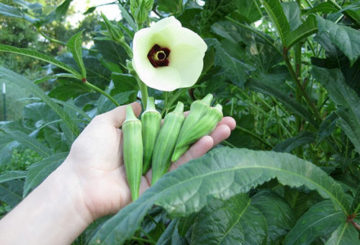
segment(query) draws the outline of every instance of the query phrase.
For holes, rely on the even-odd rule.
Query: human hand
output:
[[[84,212],[90,215],[85,219],[94,220],[97,218],[117,211],[126,205],[131,201],[131,194],[126,179],[125,168],[122,159],[122,134],[119,128],[125,120],[125,106],[121,106],[110,111],[95,117],[74,142],[70,152],[62,167],[66,168],[75,174],[81,194],[83,203],[78,204],[83,206],[88,212]],[[211,149],[214,146],[230,136],[231,130],[235,128],[235,120],[230,117],[224,117],[210,136],[204,136],[193,145],[177,162],[172,164],[170,171],[185,163],[201,156]],[[146,175],[142,177],[140,192],[144,192],[150,186],[151,180],[151,169]],[[132,106],[137,117],[141,112],[141,105],[133,102]]]

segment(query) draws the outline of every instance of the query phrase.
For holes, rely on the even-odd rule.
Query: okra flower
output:
[[[201,73],[203,68],[203,60],[207,46],[203,39],[197,34],[189,29],[182,27],[181,23],[174,17],[169,17],[161,20],[151,26],[152,27],[142,29],[135,33],[133,44],[133,66],[139,77],[148,87],[164,91],[172,91],[178,88],[189,87],[195,84]]]

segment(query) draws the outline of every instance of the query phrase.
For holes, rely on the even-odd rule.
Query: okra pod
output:
[[[183,115],[184,106],[182,102],[178,102],[176,108],[165,116],[164,122],[160,130],[154,149],[152,161],[152,185],[157,182],[157,180],[167,172],[171,162],[170,159],[172,155],[180,130],[184,120],[184,113]]]
[[[155,143],[160,129],[161,121],[161,114],[157,111],[155,107],[154,98],[149,97],[147,103],[147,107],[145,111],[141,117],[142,126],[143,146],[144,150],[143,167],[142,173],[145,174],[149,169],[151,164],[151,160]]]
[[[222,107],[219,103],[214,107],[209,107],[206,113],[195,122],[194,121],[191,130],[184,131],[181,129],[182,134],[178,138],[171,160],[173,162],[177,161],[188,149],[192,143],[193,143],[203,136],[204,136],[211,132],[216,127],[217,123],[221,120],[223,116],[222,111]]]
[[[142,127],[141,122],[135,115],[131,106],[129,105],[126,109],[126,119],[122,126],[123,140],[123,155],[126,172],[127,179],[130,189],[133,202],[139,197],[139,192],[141,180],[142,173],[143,159],[143,152],[142,131]]]

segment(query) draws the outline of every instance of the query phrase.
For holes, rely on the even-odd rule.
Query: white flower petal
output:
[[[173,17],[169,17],[161,20],[149,27],[141,30],[135,33],[133,44],[133,65],[140,79],[148,86],[160,90],[167,91],[171,91],[177,88],[186,87],[190,87],[196,82],[200,75],[203,67],[203,58],[207,49],[207,45],[199,35],[188,29],[182,27],[180,22]],[[147,56],[154,45],[158,45],[162,48],[166,48],[170,50],[170,54],[168,58],[169,62],[168,66],[160,66],[154,67]],[[153,64],[156,61],[152,60]]]
[[[204,53],[200,52],[198,48],[187,44],[181,44],[176,46],[175,46],[170,54],[170,62],[169,66],[173,67],[178,71],[181,78],[182,84],[181,82],[181,87],[189,87],[195,84],[197,80],[201,74],[203,66],[203,59]]]
[[[142,75],[141,80],[150,87],[156,89],[163,91],[172,91],[180,87],[181,87],[181,80],[178,71],[174,68],[170,66],[166,66],[168,67],[162,67],[150,69],[143,72]]]

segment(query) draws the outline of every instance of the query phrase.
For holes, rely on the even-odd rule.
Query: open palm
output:
[[[106,113],[96,116],[83,131],[73,144],[69,155],[65,163],[74,171],[77,176],[83,199],[86,206],[94,219],[117,211],[126,205],[131,201],[131,194],[126,179],[125,169],[122,159],[122,133],[119,128],[125,120],[125,106],[120,106]],[[170,171],[192,159],[200,157],[221,141],[229,137],[231,130],[235,128],[235,121],[230,117],[224,117],[210,136],[204,136],[191,147],[177,162],[172,164]],[[142,179],[140,193],[144,192],[150,186],[151,180],[151,169]],[[133,103],[132,106],[137,117],[141,112],[141,106],[137,103]]]

